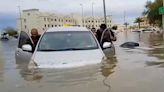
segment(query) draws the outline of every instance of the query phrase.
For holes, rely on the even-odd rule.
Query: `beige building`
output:
[[[105,17],[93,17],[95,18],[91,17],[85,17],[84,20],[85,18],[84,23],[85,27],[90,28],[94,27],[94,28],[98,29],[102,23],[105,23],[104,18]],[[107,27],[111,28],[112,26],[112,20],[111,16],[107,16],[106,20],[107,18]]]
[[[145,16],[141,16],[143,17],[139,17],[144,21],[140,23],[140,27],[143,28],[151,27],[150,26],[149,21],[147,17]]]
[[[28,32],[29,33],[32,28],[37,28],[39,31],[39,33],[43,33],[45,31],[49,28],[53,27],[57,27],[64,26],[66,24],[73,25],[84,26],[90,28],[94,26],[95,28],[99,28],[100,24],[104,23],[104,21],[103,17],[94,17],[94,19],[91,17],[87,17],[86,15],[83,19],[85,20],[82,21],[82,17],[79,15],[75,14],[65,15],[52,13],[44,12],[40,12],[39,9],[30,9],[26,10],[23,10],[21,17],[17,18],[17,29],[18,31],[23,30]],[[112,26],[112,20],[111,16],[107,16],[107,26],[110,27]]]

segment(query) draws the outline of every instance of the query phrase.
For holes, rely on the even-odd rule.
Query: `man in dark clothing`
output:
[[[103,43],[106,42],[111,42],[112,44],[112,41],[116,41],[116,38],[114,33],[111,29],[107,29],[107,28],[106,24],[102,24],[100,25],[100,29],[98,29],[96,33],[97,37],[98,40],[102,48]]]
[[[33,52],[35,48],[40,37],[39,33],[38,35],[38,30],[35,28],[34,27],[31,31],[31,38],[33,42],[33,47],[32,45],[33,48]]]

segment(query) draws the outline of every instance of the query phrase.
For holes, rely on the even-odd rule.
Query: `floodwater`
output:
[[[0,42],[0,92],[163,92],[164,90],[164,35],[160,34],[156,34],[148,32],[143,33],[131,32],[122,32],[117,35],[118,39],[115,43],[116,55],[111,57],[107,60],[102,62],[102,64],[82,67],[78,68],[70,69],[45,69],[30,71],[26,69],[28,63],[20,62],[15,61],[15,55],[16,41],[18,40],[13,39],[7,42]],[[140,47],[133,49],[122,48],[118,45],[128,41],[140,42]]]

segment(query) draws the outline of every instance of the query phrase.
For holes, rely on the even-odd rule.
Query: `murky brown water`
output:
[[[163,92],[164,90],[164,36],[160,34],[146,33],[141,33],[126,32],[117,34],[119,41],[115,42],[116,52],[116,56],[110,58],[106,61],[99,65],[87,66],[82,68],[70,69],[47,69],[42,70],[30,71],[26,69],[27,64],[22,62],[16,62],[15,59],[14,53],[16,45],[16,40],[11,40],[8,42],[0,42],[0,92]],[[134,49],[130,49],[120,48],[119,45],[127,41],[132,41],[139,42],[141,46]]]

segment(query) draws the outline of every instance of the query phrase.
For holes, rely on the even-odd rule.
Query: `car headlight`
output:
[[[31,60],[28,65],[28,69],[33,69],[37,68],[38,65],[37,64],[34,60]]]

